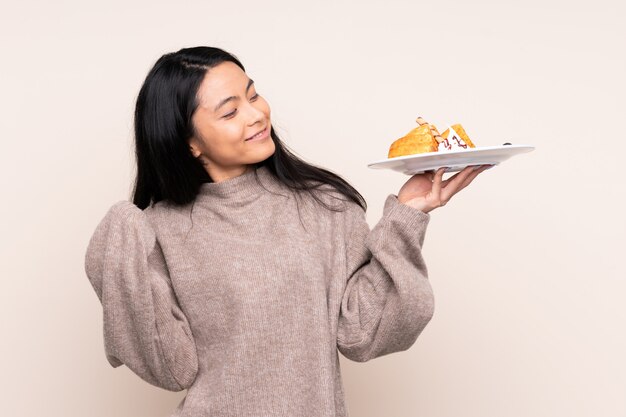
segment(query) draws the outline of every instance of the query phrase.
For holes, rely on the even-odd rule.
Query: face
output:
[[[257,92],[253,82],[240,67],[231,62],[223,62],[207,71],[197,94],[199,105],[192,119],[196,134],[188,141],[192,154],[201,161],[213,181],[217,182],[243,174],[249,169],[249,165],[262,161],[274,153],[275,145],[270,136],[271,123],[269,105]]]

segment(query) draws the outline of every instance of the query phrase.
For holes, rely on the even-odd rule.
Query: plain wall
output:
[[[535,145],[535,151],[515,157],[483,173],[444,207],[432,211],[423,251],[436,299],[435,316],[410,350],[358,364],[341,357],[348,408],[352,417],[626,416],[626,330],[624,254],[626,229],[624,184],[626,68],[624,2],[610,1],[439,2],[380,1],[264,2],[69,1],[3,2],[0,18],[0,72],[2,224],[1,355],[3,359],[2,416],[168,416],[184,395],[150,386],[124,367],[112,369],[104,357],[101,306],[83,270],[84,252],[97,223],[114,202],[129,198],[134,172],[132,124],[134,101],[147,72],[161,54],[196,45],[219,46],[239,56],[272,108],[273,124],[286,144],[305,160],[331,169],[353,184],[369,202],[368,221],[372,227],[380,218],[385,195],[398,192],[408,176],[392,171],[369,169],[366,163],[386,158],[389,144],[413,128],[418,115],[440,127],[461,122],[478,147],[507,143]]]

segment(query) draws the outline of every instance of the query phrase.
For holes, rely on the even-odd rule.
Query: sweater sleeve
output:
[[[142,379],[155,386],[171,391],[180,391],[189,387],[194,381],[198,368],[198,362],[195,343],[187,320],[177,302],[161,248],[144,212],[129,201],[120,201],[112,206],[98,225],[89,242],[85,257],[85,271],[103,307],[103,325],[105,352],[108,361],[114,368],[124,364]]]
[[[338,327],[338,348],[344,356],[354,361],[363,362],[388,354],[409,349],[432,317],[434,310],[434,300],[421,250],[430,214],[399,202],[396,195],[390,193],[386,198],[382,217],[371,231],[366,221],[364,210],[355,204],[351,204],[346,218],[348,239],[346,245],[347,281],[340,308]]]

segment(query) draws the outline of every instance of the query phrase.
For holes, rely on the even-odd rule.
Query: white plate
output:
[[[432,170],[436,170],[442,167],[446,167],[445,172],[457,172],[469,165],[498,164],[510,158],[515,155],[528,152],[534,150],[534,146],[528,145],[499,145],[501,146],[480,147],[461,150],[422,153],[389,158],[373,162],[368,164],[368,168],[379,169],[389,169],[409,175],[412,175]]]

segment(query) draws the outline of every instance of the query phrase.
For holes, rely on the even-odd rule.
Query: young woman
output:
[[[135,125],[137,173],[133,201],[115,202],[98,225],[86,248],[85,271],[103,306],[105,356],[114,368],[124,364],[148,383],[172,391],[189,390],[172,416],[347,416],[337,351],[352,360],[362,362],[411,347],[433,315],[433,297],[421,251],[431,210],[443,205],[488,166],[466,168],[443,182],[443,170],[412,176],[396,194],[386,196],[382,218],[371,231],[365,219],[365,200],[351,185],[330,171],[306,163],[290,153],[272,128],[269,105],[256,90],[256,84],[234,56],[216,47],[194,47],[163,55],[149,72],[136,102]]]

